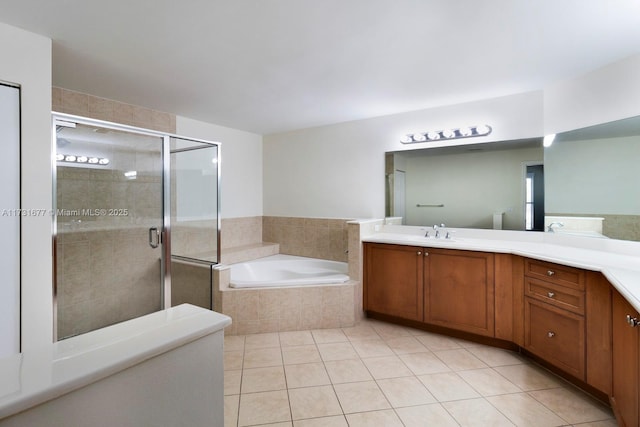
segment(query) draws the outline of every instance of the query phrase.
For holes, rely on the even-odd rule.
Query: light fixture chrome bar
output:
[[[479,125],[473,126],[447,129],[436,131],[421,132],[410,134],[408,134],[401,138],[400,142],[404,144],[427,142],[439,140],[444,140],[465,138],[485,136],[489,135],[492,131],[492,128],[488,125]]]

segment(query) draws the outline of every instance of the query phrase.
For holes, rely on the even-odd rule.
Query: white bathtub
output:
[[[242,263],[232,264],[231,269],[230,287],[237,288],[248,288],[294,286],[343,283],[349,280],[347,263],[311,258],[279,254]]]

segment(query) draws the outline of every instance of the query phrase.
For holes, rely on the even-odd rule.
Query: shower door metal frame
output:
[[[162,148],[161,152],[162,160],[162,218],[163,222],[161,236],[162,249],[161,276],[161,309],[171,308],[171,193],[170,189],[171,177],[171,157],[170,142],[172,137],[205,144],[217,147],[218,164],[217,169],[217,260],[219,264],[221,243],[220,192],[220,179],[221,175],[220,166],[220,143],[188,137],[169,133],[69,114],[52,111],[51,153],[52,177],[52,233],[53,275],[52,279],[53,287],[53,342],[58,341],[57,332],[57,240],[58,233],[57,224],[57,163],[56,159],[57,143],[57,136],[56,129],[57,125],[80,124],[141,135],[162,138]]]

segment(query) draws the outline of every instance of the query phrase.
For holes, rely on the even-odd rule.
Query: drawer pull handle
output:
[[[547,334],[548,338],[553,338],[555,335],[555,333],[551,331],[550,330]]]
[[[548,292],[547,296],[550,298],[554,298],[555,297],[555,293],[553,292]]]
[[[640,325],[640,322],[637,317],[632,317],[629,315],[627,315],[626,318],[628,324],[633,327],[638,327],[636,326]]]
[[[548,270],[547,273],[548,276],[552,276],[556,274],[555,273],[553,270]]]

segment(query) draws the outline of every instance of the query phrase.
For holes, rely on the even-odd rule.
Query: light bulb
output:
[[[431,131],[427,133],[427,138],[430,140],[436,140],[440,139],[440,134],[439,132]]]
[[[458,130],[461,136],[466,137],[470,136],[472,133],[471,129],[468,127],[463,127]]]
[[[109,164],[110,160],[107,158],[101,158],[98,163],[101,165],[105,165]]]
[[[419,133],[417,133],[413,135],[413,139],[418,142],[421,142],[426,141],[427,138],[425,134]]]
[[[100,160],[96,157],[92,157],[88,159],[88,163],[91,164],[97,164],[99,161]]]
[[[455,132],[454,131],[450,129],[447,129],[442,131],[442,135],[446,138],[452,138],[455,136]]]
[[[77,162],[80,163],[86,163],[88,160],[89,159],[85,156],[78,156],[76,159]]]
[[[64,159],[67,162],[75,162],[76,160],[76,156],[72,155],[66,155]]]
[[[409,143],[413,142],[413,139],[411,134],[406,134],[400,138],[400,142],[403,143]]]
[[[480,125],[476,127],[476,131],[478,135],[486,135],[490,133],[491,129],[489,126],[485,125]]]
[[[56,154],[56,161],[63,161],[65,159],[65,155],[61,154]]]
[[[546,135],[543,139],[543,147],[550,147],[553,143],[555,139],[556,135],[557,134],[548,134],[550,135]]]

